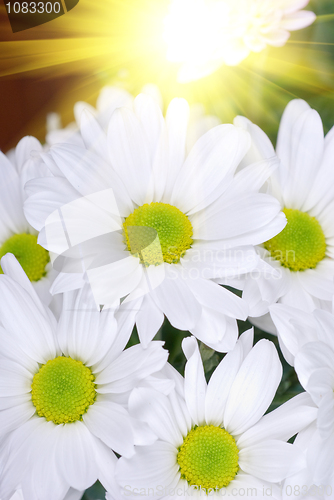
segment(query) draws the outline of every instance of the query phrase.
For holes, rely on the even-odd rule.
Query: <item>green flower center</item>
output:
[[[278,235],[264,243],[264,247],[269,251],[274,259],[280,261],[281,265],[293,271],[302,271],[315,268],[320,261],[325,257],[326,251],[326,240],[322,229],[317,219],[308,214],[295,209],[289,209],[285,208],[283,211],[287,218],[287,225]]]
[[[22,233],[24,234],[16,234],[10,237],[0,248],[0,260],[6,253],[12,253],[18,260],[30,281],[37,281],[46,275],[45,267],[50,260],[49,252],[39,245],[37,243],[37,236],[30,234]],[[3,274],[1,267],[0,268],[0,274]]]
[[[59,356],[43,365],[33,378],[32,387],[32,401],[36,409],[38,415],[52,421],[56,424],[69,423],[82,419],[82,415],[86,413],[89,407],[96,400],[95,378],[90,369],[81,362],[68,357]]]
[[[141,263],[147,267],[150,265],[158,265],[164,262],[171,264],[178,263],[185,253],[191,246],[193,242],[192,237],[193,232],[191,224],[187,216],[174,206],[167,204],[154,202],[139,207],[125,219],[123,226],[123,230],[127,247],[132,254],[140,258]]]
[[[177,461],[180,467],[181,478],[187,481],[189,485],[194,485],[207,490],[226,487],[235,477],[239,469],[238,462],[238,455],[239,451],[237,447],[234,439],[225,429],[211,425],[196,427],[189,432],[179,450],[177,457]]]

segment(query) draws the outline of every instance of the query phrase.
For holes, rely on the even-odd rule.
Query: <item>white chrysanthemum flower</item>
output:
[[[279,201],[288,221],[287,226],[280,234],[264,243],[258,250],[261,258],[280,272],[280,278],[273,276],[248,278],[244,286],[244,297],[250,302],[251,316],[260,316],[266,313],[271,302],[278,301],[308,311],[318,308],[330,308],[334,292],[334,219],[333,214],[334,192],[334,171],[332,167],[332,160],[334,144],[334,128],[324,137],[321,119],[318,113],[303,100],[293,100],[288,105],[282,117],[278,135],[276,151],[281,163],[270,179],[271,188],[270,192]],[[261,158],[270,158],[275,152],[271,143],[264,132],[245,118],[237,117],[235,123],[247,129],[252,135],[251,161]],[[262,319],[256,318],[254,323],[264,327]],[[272,323],[268,322],[267,328],[274,333]]]
[[[314,483],[318,485],[334,475],[334,457],[333,453],[334,439],[334,341],[333,333],[334,329],[334,314],[324,310],[316,310],[308,313],[284,304],[275,304],[270,307],[271,316],[277,329],[280,346],[285,359],[294,366],[301,384],[310,395],[315,405],[319,408],[316,425],[309,430],[309,436],[306,440],[309,473],[308,477],[310,486]]]
[[[333,452],[334,442],[334,343],[332,334],[330,343],[320,342],[310,342],[303,346],[296,356],[295,361],[295,369],[301,384],[310,395],[319,409],[317,419],[317,429],[319,433],[309,445],[308,457],[315,482],[317,483],[325,481],[329,477],[334,477],[334,456]],[[332,332],[333,333],[334,317],[332,316],[331,320]]]
[[[277,200],[257,191],[273,169],[266,161],[252,165],[235,175],[235,171],[251,144],[248,133],[232,125],[221,125],[213,128],[198,140],[186,158],[185,149],[189,109],[185,100],[172,100],[164,120],[157,103],[146,95],[140,95],[134,100],[134,109],[120,108],[113,113],[106,136],[91,114],[82,113],[81,132],[86,148],[70,145],[56,145],[44,157],[55,177],[32,180],[26,186],[30,194],[25,206],[25,214],[32,225],[40,232],[39,243],[51,251],[60,254],[66,270],[72,274],[61,273],[54,283],[53,293],[62,292],[65,287],[82,287],[81,273],[84,266],[98,304],[110,305],[123,296],[141,310],[136,319],[141,341],[145,344],[153,338],[166,316],[175,328],[190,331],[209,346],[220,351],[227,351],[233,347],[237,338],[236,318],[247,318],[248,307],[245,301],[210,280],[219,276],[233,276],[253,270],[259,260],[253,246],[275,236],[286,225]]]
[[[305,463],[299,451],[286,441],[315,419],[316,411],[307,393],[300,394],[269,414],[263,416],[273,399],[282,375],[282,368],[274,344],[263,339],[252,348],[252,329],[240,337],[234,350],[229,352],[217,367],[207,385],[197,343],[193,337],[184,339],[183,347],[187,360],[184,379],[175,371],[175,390],[167,396],[156,391],[140,388],[134,389],[129,400],[129,409],[132,414],[150,428],[157,440],[146,445],[137,446],[135,455],[129,458],[121,457],[116,468],[116,479],[122,487],[124,496],[145,495],[149,498],[187,498],[192,495],[196,498],[205,495],[216,498],[227,496],[241,497],[250,487],[255,498],[267,497],[268,487],[273,498],[279,498],[276,483],[301,469]]]
[[[0,258],[10,252],[17,258],[44,304],[49,304],[52,298],[49,289],[57,273],[52,267],[48,251],[37,244],[37,232],[28,222],[23,211],[23,206],[26,196],[23,188],[25,183],[31,178],[44,176],[47,169],[43,166],[41,161],[36,158],[34,162],[31,158],[32,153],[35,157],[42,151],[42,147],[38,140],[33,137],[25,137],[18,144],[11,154],[12,161],[0,151]]]
[[[25,276],[15,275],[23,286],[6,275],[0,277],[1,355],[0,380],[1,435],[0,456],[0,499],[8,500],[17,488],[22,488],[24,498],[31,500],[62,500],[70,487],[82,492],[98,479],[108,488],[114,489],[113,472],[117,459],[112,450],[127,456],[132,455],[134,440],[131,419],[125,407],[129,393],[141,379],[161,369],[167,360],[167,351],[163,350],[161,342],[150,343],[145,351],[140,344],[124,350],[133,327],[133,314],[129,313],[118,318],[117,323],[111,310],[98,312],[87,288],[64,295],[64,307],[58,324],[50,311],[46,311]]]
[[[231,65],[237,65],[252,52],[260,52],[268,46],[280,47],[284,45],[290,36],[290,31],[301,29],[309,25],[314,21],[316,16],[313,12],[300,10],[308,4],[310,0],[172,0],[169,13],[165,20],[165,26],[164,37],[167,43],[167,60],[183,63],[178,76],[180,82],[186,82],[207,76],[224,64]]]
[[[334,469],[331,470],[327,463],[328,458],[333,467],[332,452],[323,441],[317,428],[316,421],[300,432],[293,443],[307,455],[307,467],[284,481],[281,486],[282,500],[286,500],[290,499],[297,500],[302,498],[304,500],[313,500],[318,497],[324,500],[331,500],[334,495]],[[314,456],[314,447],[318,447],[318,454]],[[328,477],[323,474],[329,472]],[[331,446],[334,445],[332,440]],[[324,449],[324,453],[320,449]],[[323,465],[326,468],[322,469]]]

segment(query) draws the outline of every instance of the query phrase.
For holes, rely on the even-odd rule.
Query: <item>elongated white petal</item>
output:
[[[300,450],[289,443],[273,440],[268,441],[242,449],[239,453],[239,464],[242,470],[264,480],[272,482],[278,482],[295,473],[302,469],[306,464],[305,458]]]
[[[241,447],[247,447],[255,444],[260,441],[264,441],[268,439],[277,439],[286,441],[303,429],[316,419],[318,411],[314,405],[310,397],[307,393],[301,393],[263,417],[258,423],[249,429],[238,438],[237,444]]]
[[[50,359],[56,357],[58,350],[52,326],[46,316],[36,306],[33,300],[27,292],[15,282],[6,276],[2,276],[0,280],[0,313],[2,323],[5,329],[13,335],[21,345],[28,356],[40,363],[44,364]],[[17,304],[19,304],[21,314],[17,314]]]
[[[146,347],[156,334],[161,326],[164,320],[164,315],[160,309],[158,308],[149,295],[145,295],[142,305],[138,314],[136,318],[136,322],[139,338],[143,346]]]
[[[199,351],[197,340],[193,337],[186,337],[182,343],[182,348],[187,359],[187,363],[185,369],[185,384],[184,388],[185,392],[185,400],[192,419],[197,425],[203,424],[205,420],[205,399],[207,386],[205,378],[203,366]]]
[[[282,376],[282,367],[274,344],[265,340],[261,340],[254,347],[245,359],[235,379],[230,391],[226,406],[224,418],[224,425],[228,431],[235,435],[244,432],[257,422],[263,415],[272,401]]]
[[[111,448],[121,455],[130,456],[134,453],[133,442],[133,434],[129,414],[123,407],[110,401],[103,400],[97,401],[90,407],[85,415],[83,415],[83,420],[90,432],[100,439]]]
[[[250,146],[250,138],[248,133],[231,125],[219,125],[209,131],[197,141],[184,164],[176,181],[171,200],[180,210],[186,213],[192,211],[201,209],[213,202],[219,195],[220,191],[215,191],[215,187],[220,185],[225,179],[229,175],[233,174],[240,161]]]
[[[193,326],[194,326],[201,313],[201,308],[200,304],[188,286],[186,280],[184,280],[176,265],[173,269],[171,269],[162,284],[152,292],[152,298],[159,308],[166,316],[172,325],[176,328],[183,330],[188,330]]]
[[[116,469],[116,477],[123,488],[127,491],[134,491],[135,488],[143,488],[146,492],[150,487],[154,490],[164,485],[173,487],[179,478],[178,471],[179,467],[176,461],[177,449],[172,445],[166,442],[158,441],[150,446],[138,447],[135,456],[129,459],[122,458],[118,461]]]
[[[243,360],[243,349],[239,342],[232,351],[227,354],[217,367],[213,373],[208,384],[205,402],[205,419],[207,423],[219,426],[222,424],[226,405],[230,390]]]
[[[107,392],[122,392],[130,390],[134,387],[136,382],[161,369],[167,361],[168,352],[162,348],[163,343],[155,341],[150,343],[146,349],[139,344],[127,349],[115,360],[100,373],[96,377],[96,382],[98,385],[98,391],[102,393]],[[102,387],[108,383],[107,387]]]
[[[131,199],[138,205],[142,205],[146,201],[147,187],[150,183],[152,176],[148,140],[144,128],[142,124],[132,111],[126,108],[116,110],[113,114],[109,123],[108,134],[109,157],[114,168],[126,186]]]
[[[62,426],[57,426],[54,432],[57,436],[58,443],[56,456],[57,464],[61,471],[61,474],[69,486],[79,490],[83,490],[87,488],[95,482],[98,476],[98,470],[97,465],[94,459],[94,440],[89,431],[83,422],[77,421],[71,424]]]

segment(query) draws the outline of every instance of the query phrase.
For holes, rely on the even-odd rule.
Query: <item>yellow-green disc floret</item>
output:
[[[37,236],[30,234],[23,233],[21,234],[16,234],[10,237],[0,248],[0,259],[7,253],[12,253],[18,260],[30,281],[37,281],[46,275],[45,268],[49,261],[50,261],[49,252],[42,247],[37,242]],[[0,273],[4,273],[3,272],[0,266]]]
[[[86,413],[89,407],[96,400],[95,378],[90,369],[81,362],[68,357],[59,356],[43,365],[33,378],[32,387],[32,402],[36,408],[37,414],[41,417],[45,417],[48,421],[52,421],[56,424],[70,423],[78,420],[82,420],[82,415]]]
[[[139,257],[142,264],[147,267],[150,265],[158,265],[164,262],[169,264],[178,263],[185,253],[191,246],[193,242],[192,238],[193,232],[191,223],[186,215],[177,208],[169,204],[153,202],[149,204],[145,204],[139,207],[125,219],[123,226],[123,232],[128,250],[134,255]]]
[[[281,265],[293,271],[302,271],[315,268],[320,261],[325,257],[326,251],[326,240],[322,229],[317,219],[304,212],[294,209],[289,209],[285,208],[283,211],[287,219],[287,225],[278,235],[264,243],[264,247],[270,252],[272,257],[279,261]]]
[[[177,457],[177,461],[180,467],[181,478],[186,480],[189,485],[200,487],[205,490],[216,489],[220,489],[227,486],[235,477],[239,469],[238,462],[238,457],[239,451],[234,439],[225,429],[211,425],[197,426],[189,432],[179,450]]]

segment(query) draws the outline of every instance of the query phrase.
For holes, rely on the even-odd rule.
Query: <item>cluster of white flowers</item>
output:
[[[314,494],[334,497],[334,260],[334,128],[324,137],[321,119],[303,100],[292,100],[284,112],[275,149],[263,131],[244,117],[236,117],[234,124],[220,124],[217,118],[202,116],[182,99],[174,99],[163,116],[157,92],[151,86],[135,98],[120,88],[103,88],[96,109],[82,102],[75,106],[76,123],[62,130],[50,130],[44,147],[33,137],[26,137],[7,155],[0,153],[0,272],[0,500],[74,500],[99,479],[109,500],[139,497],[158,499],[224,497],[261,499],[314,498]],[[237,319],[247,320],[278,336],[283,357],[295,369],[304,391],[267,414],[282,377],[282,366],[275,345],[264,338],[254,345],[252,328],[238,337]],[[183,378],[168,361],[168,353],[160,340],[153,340],[166,318],[175,329],[190,332],[181,345],[187,361]],[[197,341],[225,355],[207,382]],[[135,325],[141,343],[128,346]],[[296,9],[308,3],[304,0],[293,3]],[[242,289],[242,297],[230,290]]]

